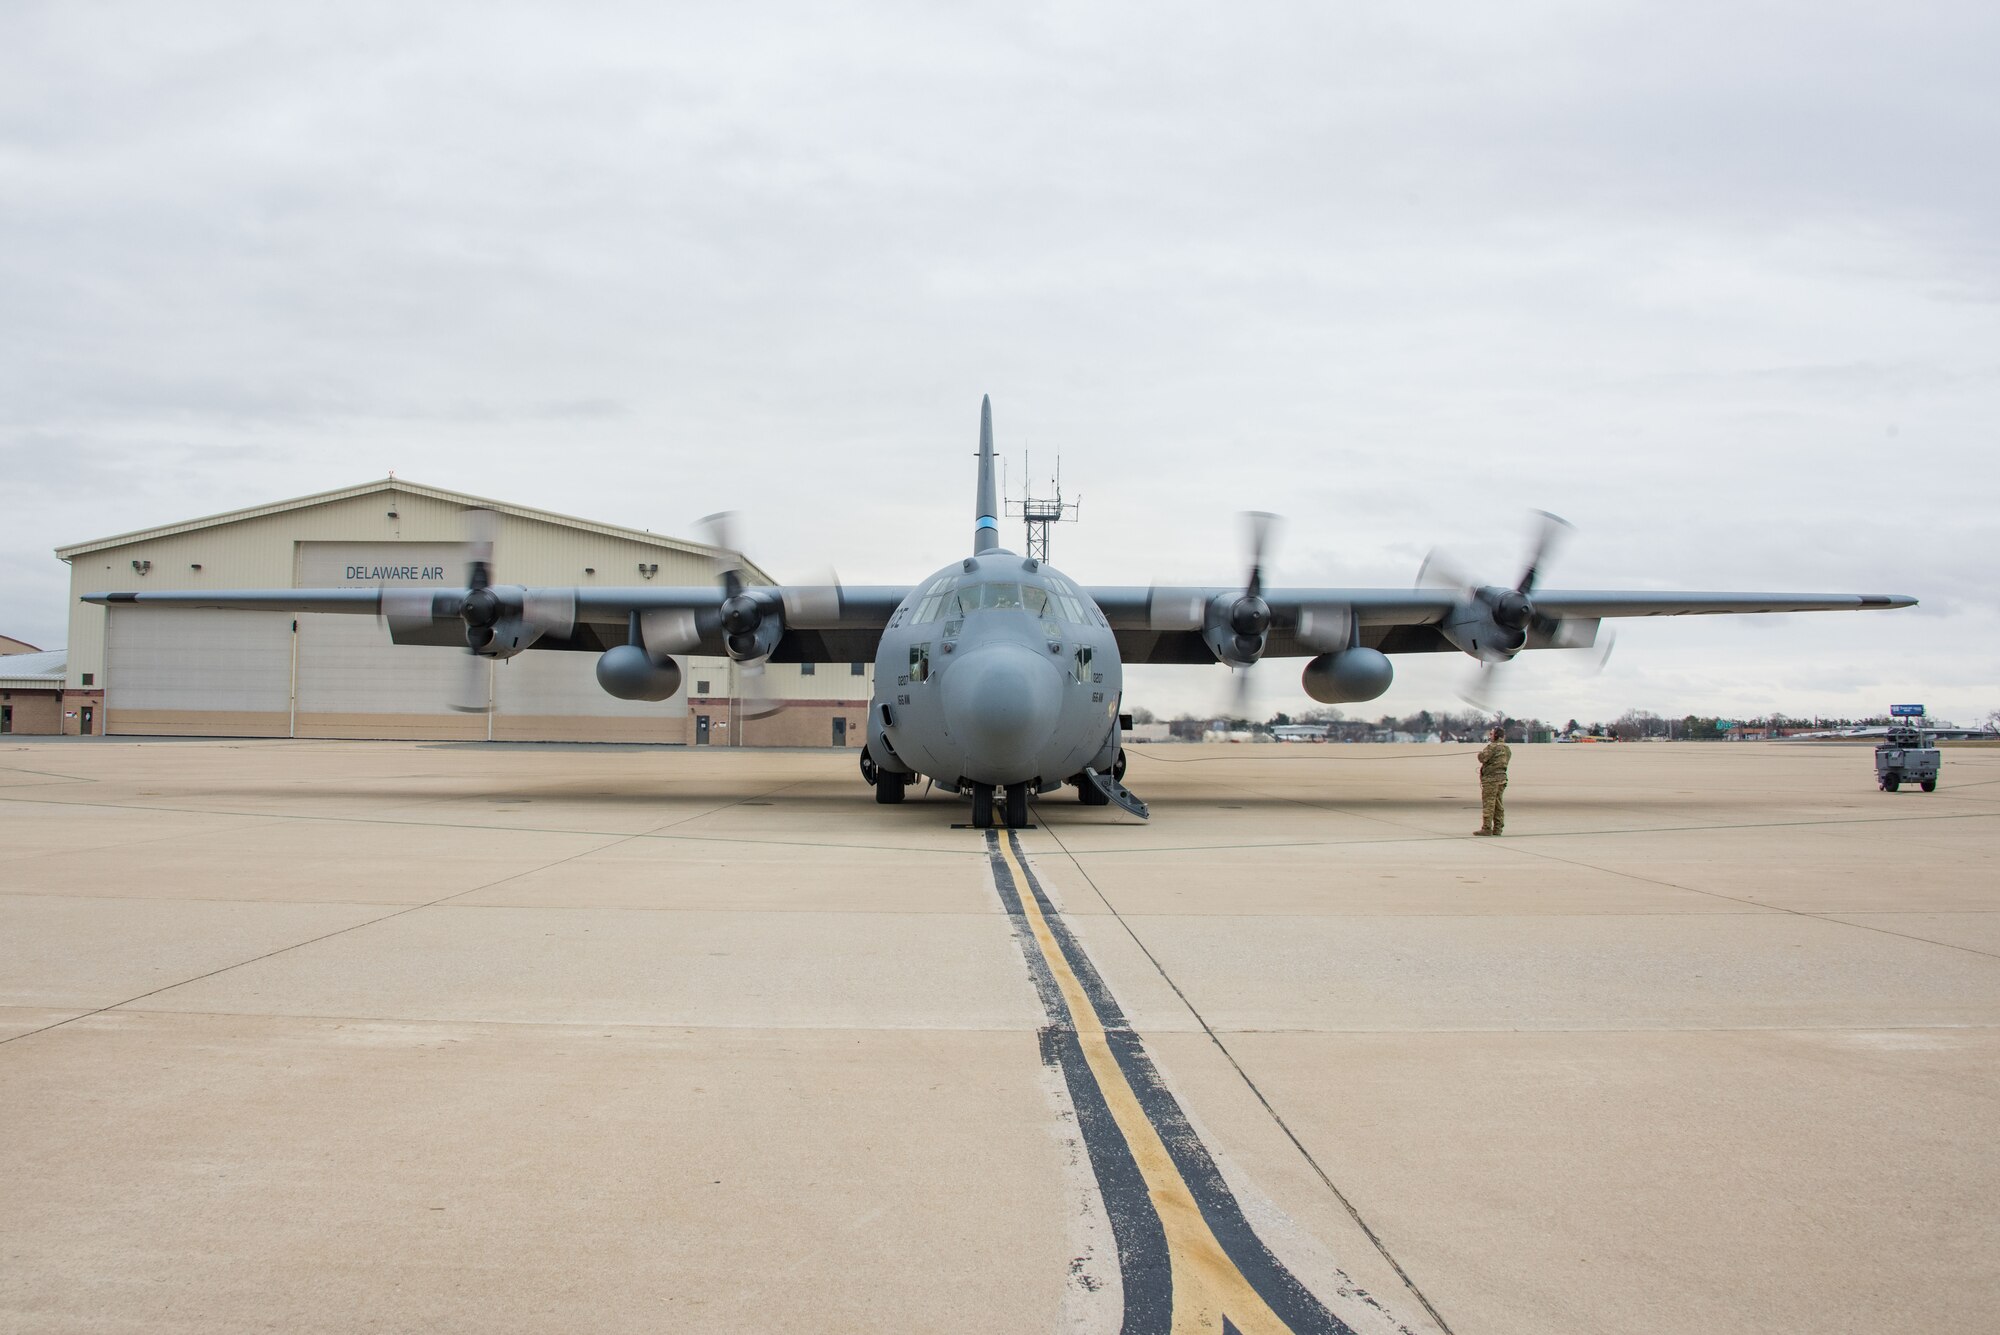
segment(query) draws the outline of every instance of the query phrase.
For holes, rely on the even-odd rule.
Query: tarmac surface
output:
[[[1481,840],[1471,746],[1135,747],[1127,783],[1153,806],[1150,824],[1050,796],[1014,840],[956,827],[967,807],[942,795],[878,808],[843,753],[437,744],[0,738],[0,1329],[11,1331],[1012,1331],[1182,1329],[1506,1332],[1992,1330],[2000,1301],[2000,750],[1947,749],[1938,792],[1877,793],[1867,747],[1749,744],[1516,747],[1506,837]]]

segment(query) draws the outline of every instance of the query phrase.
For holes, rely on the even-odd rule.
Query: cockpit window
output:
[[[1048,588],[1011,582],[968,581],[954,590],[948,577],[933,582],[911,608],[910,624],[926,624],[940,620],[955,620],[974,610],[1026,610],[1039,619],[1059,619],[1073,626],[1091,625],[1095,620],[1069,587],[1052,582]]]
[[[961,602],[965,604],[968,610],[975,608],[981,609],[1020,610],[1023,606],[1022,588],[1019,583],[989,582],[972,586],[961,590]]]
[[[943,604],[950,595],[954,585],[954,577],[944,576],[936,579],[924,589],[922,596],[911,604],[910,624],[923,624],[936,620],[943,612]]]
[[[912,619],[913,624],[924,624],[935,621],[942,617],[948,618],[962,615],[959,596],[947,588],[928,592],[918,606]]]

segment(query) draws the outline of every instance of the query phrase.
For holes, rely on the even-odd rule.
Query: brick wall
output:
[[[845,719],[845,747],[852,749],[864,745],[868,702],[864,699],[832,700],[794,700],[776,712],[759,716],[744,716],[727,697],[689,697],[684,739],[687,745],[697,745],[700,717],[710,719],[707,744],[719,746],[826,747],[834,746],[834,719]]]
[[[11,712],[11,733],[18,735],[53,735],[64,731],[75,732],[77,720],[68,720],[70,726],[66,729],[62,726],[64,705],[59,692],[52,690],[47,691],[14,689],[0,693],[8,698],[0,700]]]

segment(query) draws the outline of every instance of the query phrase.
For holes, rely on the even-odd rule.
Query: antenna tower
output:
[[[1060,479],[1060,459],[1058,455],[1053,484],[1053,497],[1038,498],[1032,495],[1032,482],[1024,482],[1024,494],[1020,500],[1008,499],[1005,504],[1008,514],[1023,516],[1026,533],[1026,556],[1043,564],[1049,561],[1049,534],[1052,523],[1076,520],[1081,500],[1064,501]],[[1027,456],[1024,452],[1024,475],[1029,472]]]

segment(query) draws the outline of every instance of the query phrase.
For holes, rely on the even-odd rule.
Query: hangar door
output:
[[[299,616],[296,677],[298,737],[680,742],[684,727],[685,695],[663,702],[627,702],[610,697],[596,685],[595,654],[532,652],[499,663],[479,662],[473,669],[473,690],[496,706],[492,715],[464,714],[450,708],[467,688],[468,655],[458,648],[395,645],[373,617],[322,615]],[[466,554],[458,543],[302,542],[297,547],[296,584],[300,587],[460,587]]]
[[[291,730],[292,619],[289,614],[212,611],[183,612],[115,605],[108,609],[106,636],[106,733],[141,735],[288,736]]]
[[[452,711],[467,656],[459,650],[428,646],[396,646],[374,617],[320,614],[299,616],[297,668],[297,736],[320,737],[478,740],[489,736],[486,717]],[[461,544],[404,542],[300,542],[296,547],[295,585],[302,588],[374,587],[441,588],[461,586],[466,558]]]
[[[474,680],[497,708],[493,715],[459,713],[450,707],[465,689],[468,655],[453,647],[397,646],[373,616],[166,610],[115,605],[107,610],[106,731],[124,734],[463,740],[541,740],[681,742],[687,713],[685,692],[663,702],[627,702],[606,695],[595,682],[596,655],[585,653],[528,653],[503,663],[477,662]],[[459,587],[464,565],[463,549],[455,543],[302,542],[295,549],[295,587]]]

